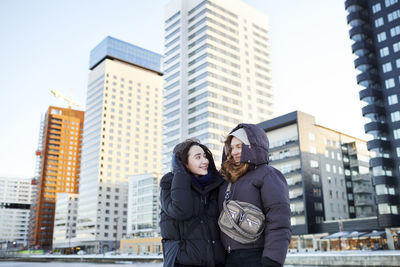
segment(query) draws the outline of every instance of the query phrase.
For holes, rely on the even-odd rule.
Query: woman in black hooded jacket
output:
[[[265,133],[262,128],[254,124],[240,124],[229,133],[225,143],[225,149],[223,153],[223,162],[221,170],[224,177],[227,181],[220,187],[219,194],[219,206],[221,211],[225,197],[229,200],[235,200],[250,203],[262,210],[266,218],[265,226],[263,234],[255,241],[251,243],[243,244],[236,241],[225,233],[221,233],[221,240],[227,252],[226,267],[275,267],[283,266],[285,259],[291,236],[290,215],[290,206],[287,181],[281,172],[268,164],[268,158],[269,142]],[[229,194],[226,194],[227,186],[230,181],[232,184]]]
[[[161,191],[160,197],[161,205],[161,217],[160,224],[162,239],[164,258],[164,266],[224,266],[225,253],[220,240],[220,233],[217,221],[219,213],[217,200],[218,196],[218,187],[222,184],[223,180],[221,176],[216,169],[211,153],[207,147],[194,140],[187,140],[179,144],[173,149],[172,171],[163,176],[160,183]]]

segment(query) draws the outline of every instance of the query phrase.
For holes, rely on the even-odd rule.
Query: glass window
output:
[[[400,139],[400,129],[395,129],[394,131],[393,129],[394,139]]]
[[[396,94],[395,94],[388,96],[388,104],[390,105],[397,104],[398,102],[398,98]]]
[[[381,58],[386,56],[389,55],[389,48],[387,47],[383,47],[385,48],[380,49],[380,54]]]
[[[313,168],[317,168],[319,166],[318,161],[312,160],[310,160],[310,166]]]
[[[331,171],[331,167],[330,164],[327,163],[326,166],[326,171],[329,172]]]
[[[396,147],[397,158],[398,157],[400,157],[400,147]]]
[[[399,51],[400,49],[400,41],[398,42],[393,44],[393,50],[395,53]]]
[[[380,214],[388,214],[392,213],[390,211],[390,206],[386,203],[382,203],[384,204],[378,204],[379,215]]]
[[[378,34],[377,33],[377,38],[378,42],[381,42],[386,40],[387,39],[386,34],[386,32],[382,32]]]
[[[381,17],[375,20],[375,27],[377,28],[383,25],[384,23],[383,18]]]
[[[390,31],[391,37],[392,37],[396,36],[400,34],[400,25],[399,25],[397,26],[396,26],[390,29]]]
[[[310,146],[310,152],[314,154],[318,154],[317,153],[316,147],[312,146]]]
[[[384,73],[392,71],[392,66],[391,62],[388,62],[382,65],[382,69]]]
[[[398,0],[385,0],[385,7],[388,7],[398,2]]]
[[[396,111],[394,112],[393,112],[389,115],[391,115],[391,118],[392,122],[399,121],[400,119],[400,111]]]
[[[386,89],[389,89],[394,87],[395,85],[394,78],[390,78],[390,79],[385,80],[385,85]]]
[[[387,15],[388,19],[389,23],[390,22],[399,18],[400,16],[400,9],[396,10],[392,12]]]
[[[379,12],[381,9],[381,5],[382,4],[378,3],[374,5],[373,4],[372,9],[373,13]]]
[[[400,58],[398,59],[396,59],[395,63],[396,61],[396,67],[399,68],[400,68]]]
[[[313,133],[309,133],[309,135],[308,135],[310,140],[313,140],[314,142],[315,138],[315,135]]]

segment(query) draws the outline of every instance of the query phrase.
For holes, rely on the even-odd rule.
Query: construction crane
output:
[[[52,94],[54,94],[55,97],[61,98],[67,102],[70,108],[72,104],[73,105],[80,108],[84,109],[85,108],[71,99],[54,90],[50,90]]]

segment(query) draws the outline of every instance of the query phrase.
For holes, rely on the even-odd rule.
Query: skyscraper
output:
[[[347,0],[344,7],[348,12],[347,21],[351,28],[349,32],[352,42],[352,51],[357,57],[354,62],[355,67],[361,72],[357,75],[357,83],[361,88],[359,95],[363,104],[362,113],[366,120],[365,131],[372,138],[367,142],[368,149],[374,153],[373,157],[370,162],[376,194],[376,202],[378,206],[378,217],[379,225],[383,227],[400,226],[399,204],[400,200],[400,108],[399,100],[400,86],[400,3],[396,0]]]
[[[88,87],[86,105],[83,153],[78,208],[77,235],[73,241],[89,252],[102,252],[113,249],[127,229],[127,209],[129,176],[144,173],[161,172],[161,158],[160,149],[162,145],[162,95],[163,81],[160,68],[161,55],[111,37],[107,37],[92,50],[90,56]]]
[[[164,171],[167,170],[173,147],[182,140],[191,137],[197,138],[209,147],[216,156],[217,162],[222,152],[221,140],[239,122],[247,122],[256,123],[271,118],[273,113],[273,91],[270,83],[271,79],[268,25],[268,20],[267,16],[239,0],[172,0],[165,6],[165,42],[164,75],[165,79],[164,94],[164,148],[163,155]]]
[[[29,242],[31,246],[39,245],[40,247],[51,249],[56,198],[56,194],[60,192],[77,193],[79,185],[81,149],[84,112],[68,108],[62,108],[50,106],[46,114],[43,130],[43,138],[39,138],[39,142],[43,145],[36,153],[40,158],[40,177],[38,181],[38,193],[35,201],[32,206],[30,226],[30,238]]]

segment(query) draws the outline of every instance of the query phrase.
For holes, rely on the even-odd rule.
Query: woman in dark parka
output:
[[[160,196],[161,204],[161,217],[160,224],[162,239],[164,258],[164,266],[224,266],[225,254],[224,250],[220,241],[220,233],[217,221],[219,213],[218,204],[218,187],[223,183],[223,179],[216,169],[211,153],[207,147],[194,140],[186,140],[175,147],[173,152],[172,167],[172,171],[164,175],[160,182],[161,192]]]
[[[253,267],[264,266],[283,266],[287,252],[291,236],[290,215],[290,205],[288,191],[288,186],[285,177],[276,169],[268,165],[268,156],[269,143],[266,134],[259,126],[252,124],[240,124],[230,132],[225,142],[221,172],[227,181],[219,188],[219,207],[222,211],[222,205],[229,180],[232,184],[229,199],[243,201],[255,205],[263,211],[266,217],[265,228],[264,232],[259,239],[252,243],[248,244],[242,244],[232,239],[224,233],[221,233],[221,240],[227,252],[226,265],[228,267],[240,266]]]

